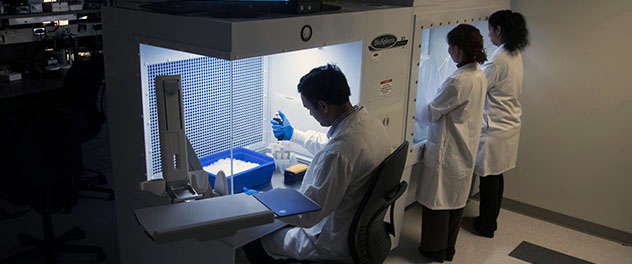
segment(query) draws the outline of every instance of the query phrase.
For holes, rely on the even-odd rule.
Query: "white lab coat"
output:
[[[464,207],[468,197],[481,132],[480,127],[482,120],[487,81],[483,72],[476,63],[470,63],[457,69],[443,84],[434,100],[428,106],[426,120],[419,120],[430,123],[430,129],[425,148],[423,159],[422,172],[417,191],[417,201],[429,208],[435,210],[459,209]]]
[[[419,85],[417,91],[416,115],[416,120],[423,120],[422,116],[427,115],[427,106],[435,96],[438,89],[443,81],[440,76],[439,72],[431,55],[421,55],[421,63],[419,71]],[[427,133],[429,124],[427,123],[415,122],[414,127],[414,138],[413,140],[415,143],[423,140],[427,137]]]
[[[488,86],[481,137],[475,170],[476,174],[481,176],[496,175],[506,172],[516,166],[517,155],[521,124],[521,105],[519,101],[522,94],[523,75],[523,61],[519,51],[512,55],[501,45],[492,55],[492,59],[482,66],[488,81]]]
[[[387,132],[384,127],[377,119],[370,117],[365,108],[360,108],[343,119],[325,134],[313,131],[304,132],[295,130],[291,140],[302,145],[316,155],[304,177],[300,191],[321,206],[321,211],[280,219],[296,227],[285,228],[260,239],[268,255],[277,258],[288,258],[328,262],[352,263],[348,246],[348,232],[355,212],[368,187],[368,174],[391,153]]]

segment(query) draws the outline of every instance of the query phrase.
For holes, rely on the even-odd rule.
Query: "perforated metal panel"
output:
[[[182,82],[186,134],[199,158],[230,148],[230,107],[231,65],[232,69],[233,103],[233,147],[242,147],[263,141],[263,97],[264,93],[263,58],[254,58],[231,61],[207,57],[194,58],[147,65],[148,95],[148,105],[144,106],[149,108],[149,124],[145,124],[150,129],[151,159],[151,173],[156,174],[161,172],[160,150],[155,90],[155,77],[163,75],[180,75]]]

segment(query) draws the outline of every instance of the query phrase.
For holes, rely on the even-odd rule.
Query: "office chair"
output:
[[[355,264],[383,263],[390,252],[391,248],[391,242],[390,235],[395,235],[394,218],[394,202],[403,194],[407,187],[407,183],[404,181],[400,182],[401,177],[404,169],[409,142],[405,141],[380,164],[371,174],[367,191],[360,204],[356,212],[352,221],[348,239],[351,256]],[[384,221],[386,211],[390,206],[390,223]]]
[[[103,57],[98,55],[86,61],[77,60],[68,71],[64,80],[63,88],[64,98],[64,106],[67,111],[66,114],[71,116],[79,126],[81,143],[85,143],[94,138],[98,135],[102,126],[106,119],[103,109],[103,92],[105,88],[103,84],[104,74]],[[103,193],[107,194],[108,200],[114,200],[114,193],[112,189],[96,186],[107,183],[107,178],[103,173],[92,169],[83,168],[83,155],[80,153],[78,157],[81,159],[82,169],[82,174],[76,179],[79,190]],[[101,96],[100,107],[96,107],[99,99],[99,91],[101,91]]]
[[[2,198],[7,200],[14,204],[24,204],[29,205],[42,216],[43,240],[22,233],[17,236],[21,246],[36,246],[22,253],[4,259],[0,259],[0,263],[11,263],[31,259],[39,255],[44,257],[47,263],[55,263],[57,252],[84,253],[96,254],[97,261],[104,261],[106,257],[101,247],[68,244],[69,241],[82,239],[86,235],[77,225],[56,239],[54,235],[51,214],[61,211],[69,213],[78,200],[78,193],[73,179],[80,173],[81,164],[74,157],[81,152],[80,144],[76,139],[77,128],[72,127],[74,123],[58,113],[59,109],[39,109],[31,112],[17,113],[11,118],[4,120],[8,126],[13,129],[1,138],[4,142],[3,153],[11,153],[3,158],[3,168],[6,173],[0,188]]]

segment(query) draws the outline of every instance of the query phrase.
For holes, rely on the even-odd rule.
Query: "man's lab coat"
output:
[[[348,234],[353,217],[368,187],[369,173],[381,163],[391,152],[387,133],[382,123],[368,114],[367,110],[361,107],[350,114],[331,127],[327,134],[312,131],[304,132],[295,130],[291,140],[303,146],[316,155],[304,177],[300,191],[321,206],[322,210],[316,212],[283,218],[282,220],[294,226],[279,230],[261,239],[264,248],[269,255],[276,258],[289,258],[301,260],[310,260],[348,263],[352,262],[348,246]]]

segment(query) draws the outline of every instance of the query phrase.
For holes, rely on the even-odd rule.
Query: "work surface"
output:
[[[0,111],[23,110],[22,109],[48,107],[61,104],[63,96],[62,93],[62,88],[65,75],[65,71],[50,76],[42,77],[35,79],[27,78],[17,81],[10,82],[0,81]]]
[[[227,238],[223,241],[233,247],[241,245],[262,236],[283,226],[285,224],[270,225],[275,221],[274,212],[268,209],[286,206],[290,206],[288,211],[300,211],[302,208],[294,208],[290,205],[282,202],[299,202],[303,196],[291,188],[296,186],[286,186],[278,181],[284,177],[277,172],[274,176],[275,182],[262,187],[261,189],[269,189],[273,187],[280,187],[272,191],[263,192],[252,195],[242,193],[231,195],[160,206],[138,209],[134,212],[136,219],[153,241],[158,244],[167,243],[194,238],[201,241]],[[318,206],[306,198],[304,205],[307,211],[317,210]],[[240,230],[260,226],[267,226],[262,228],[256,228],[242,232]],[[280,204],[275,205],[276,200],[280,200]],[[284,197],[292,197],[287,201]],[[236,235],[236,231],[244,234]],[[308,206],[313,204],[313,208]]]
[[[264,236],[277,230],[287,225],[286,223],[278,219],[274,219],[274,223],[263,225],[242,229],[236,232],[233,236],[227,237],[219,240],[224,243],[225,243],[231,247],[236,248],[240,247],[246,244]],[[264,186],[262,190],[269,190],[273,188],[292,188],[298,190],[302,184],[300,182],[292,185],[284,185],[284,177],[282,173],[275,171],[271,179],[271,184]]]
[[[59,71],[45,76],[34,78],[27,78],[23,76],[22,80],[9,82],[5,81],[0,81],[0,100],[8,99],[15,97],[31,95],[61,88],[63,84],[66,72],[66,70],[61,70]]]

